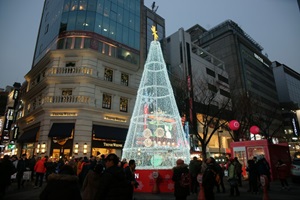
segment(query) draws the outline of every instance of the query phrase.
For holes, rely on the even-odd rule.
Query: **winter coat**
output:
[[[46,186],[40,195],[40,200],[56,200],[63,199],[82,200],[78,181],[78,177],[76,175],[62,174],[53,174],[55,173],[48,175],[48,181]]]
[[[281,164],[277,166],[278,178],[281,179],[286,179],[288,175],[289,170],[287,165],[283,163],[284,164]]]
[[[45,173],[46,171],[46,169],[45,164],[46,160],[47,159],[43,158],[39,160],[38,160],[35,165],[34,167],[34,171],[38,173]]]
[[[94,200],[96,195],[96,193],[98,189],[100,186],[101,176],[102,174],[97,173],[90,169],[86,176],[83,183],[82,188],[82,199],[85,200]]]
[[[198,173],[202,172],[201,171],[201,162],[197,160],[191,160],[189,166],[190,173],[192,177],[197,177]]]
[[[211,164],[208,164],[203,174],[202,181],[203,188],[206,190],[212,191],[216,183],[215,180],[215,167],[213,163],[209,163]]]
[[[11,175],[13,175],[16,171],[16,169],[12,162],[6,157],[1,160],[0,161],[0,185],[1,187],[5,187],[11,184]]]
[[[95,199],[100,200],[124,200],[128,196],[127,191],[127,184],[125,175],[124,170],[123,168],[117,166],[113,166],[106,169],[105,170],[102,175],[100,185],[97,191]]]
[[[189,173],[188,165],[184,164],[183,165],[179,165],[173,168],[173,174],[172,179],[174,182],[174,196],[178,198],[181,197],[186,198],[190,193],[190,187],[182,187],[180,183],[182,173]]]

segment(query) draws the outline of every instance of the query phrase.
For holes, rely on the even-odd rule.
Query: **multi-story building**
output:
[[[280,110],[275,83],[270,60],[262,53],[263,48],[255,41],[233,21],[228,20],[206,31],[203,28],[196,31],[188,30],[193,32],[193,42],[197,44],[210,53],[224,61],[229,76],[228,78],[231,94],[235,119],[240,120],[242,126],[248,123],[248,127],[252,125],[256,125],[260,127],[260,134],[264,137],[269,139],[275,137],[275,136],[280,137],[283,132],[281,126],[281,117]],[[246,99],[250,102],[243,107],[237,106]],[[249,135],[249,127],[247,130],[243,130],[241,134]],[[246,136],[242,135],[240,136],[244,138]]]
[[[287,66],[276,61],[275,60],[272,64],[275,81],[278,94],[279,101],[282,109],[282,113],[284,122],[284,131],[287,142],[289,142],[290,146],[290,150],[291,154],[296,152],[300,152],[300,136],[299,138],[300,132],[299,126],[300,116],[300,74]]]
[[[220,110],[228,112],[231,110],[230,90],[228,80],[228,74],[225,69],[225,64],[219,59],[206,51],[191,40],[193,36],[182,28],[180,29],[166,38],[166,62],[168,67],[170,78],[174,87],[181,87],[181,90],[176,90],[181,94],[175,94],[177,97],[177,101],[183,101],[188,102],[186,109],[186,116],[191,126],[197,126],[198,133],[203,137],[204,132],[205,120],[211,118],[218,118],[221,120],[229,120],[220,115],[215,114]],[[213,132],[214,127],[208,127],[207,138],[212,133],[213,135],[207,147],[210,155],[217,157],[224,156],[229,145],[229,141],[232,141],[229,133],[221,130]],[[192,147],[192,155],[199,155],[200,148],[196,147],[201,143],[195,138],[195,134],[191,134],[190,143]],[[182,96],[182,91],[186,96]],[[198,24],[197,28],[201,28]]]
[[[28,85],[25,92],[22,96],[24,111],[23,115],[18,122],[22,134],[19,139],[22,153],[35,154],[43,153],[53,157],[92,155],[114,153],[121,155],[135,101],[136,93],[142,73],[145,56],[145,34],[147,30],[145,12],[143,1],[135,0],[128,1],[94,0],[79,1],[71,0],[46,0],[44,6],[31,70],[25,76]],[[164,20],[160,17],[161,25],[164,26]],[[150,11],[152,15],[156,15],[155,11]]]

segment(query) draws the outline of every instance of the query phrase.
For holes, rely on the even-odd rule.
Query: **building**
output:
[[[229,142],[232,140],[228,132],[218,129],[219,131],[213,132],[214,127],[212,126],[208,128],[208,132],[205,133],[205,126],[209,126],[204,122],[208,119],[218,120],[218,118],[225,121],[230,119],[228,115],[216,115],[219,111],[229,113],[231,109],[230,89],[228,81],[228,74],[225,69],[226,67],[223,61],[206,51],[197,44],[192,42],[193,35],[181,28],[179,30],[166,38],[166,60],[169,70],[169,74],[173,87],[179,87],[179,90],[174,89],[177,101],[182,100],[189,103],[185,110],[186,117],[191,126],[197,126],[198,133],[203,137],[203,134],[213,134],[208,146],[208,153],[212,156],[217,157],[224,156],[229,148]],[[191,156],[199,155],[199,151],[203,151],[200,146],[199,140],[195,136],[195,134],[190,133]],[[199,25],[195,27],[202,29]]]
[[[278,94],[279,101],[282,109],[282,113],[284,122],[284,131],[286,140],[290,145],[290,151],[292,155],[296,152],[300,152],[300,142],[299,144],[300,136],[299,138],[300,131],[299,127],[300,115],[300,74],[287,66],[276,61],[272,62],[272,66]]]
[[[45,0],[34,56],[32,68],[25,76],[27,86],[22,98],[24,111],[23,115],[18,121],[21,132],[18,142],[20,146],[20,153],[49,155],[55,158],[74,156],[84,156],[113,153],[121,156],[123,145],[125,141],[131,115],[135,101],[136,94],[142,73],[145,53],[145,41],[146,25],[145,8],[143,2],[138,0],[124,1],[98,0],[75,1],[71,0]],[[162,23],[164,27],[164,21],[161,17]]]
[[[225,64],[229,82],[233,106],[234,118],[240,121],[241,125],[240,131],[238,137],[245,139],[253,138],[249,130],[252,125],[257,125],[260,129],[260,135],[264,138],[271,140],[274,138],[281,138],[283,133],[281,117],[275,82],[271,65],[271,62],[266,55],[262,53],[263,48],[235,23],[231,20],[227,20],[222,23],[206,31],[202,29],[195,31],[192,29],[188,30],[193,32],[193,42],[197,44],[202,48],[222,60]]]

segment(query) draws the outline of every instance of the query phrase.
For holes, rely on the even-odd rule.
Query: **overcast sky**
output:
[[[277,61],[291,68],[300,73],[300,14],[297,0],[183,0],[156,0],[157,13],[165,19],[166,25],[166,36],[170,35],[182,27],[186,30],[196,24],[198,24],[207,29],[209,29],[229,19],[235,22],[252,38],[264,48],[263,53],[266,53],[271,61]],[[14,82],[24,83],[24,75],[30,71],[43,5],[43,0],[0,0],[0,84],[0,88],[4,88],[8,85],[13,85]],[[144,0],[147,7],[151,8],[153,0]]]

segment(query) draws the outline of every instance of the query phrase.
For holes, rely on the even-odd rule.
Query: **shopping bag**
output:
[[[30,180],[31,176],[31,173],[33,172],[29,171],[25,171],[23,174],[23,180]]]

